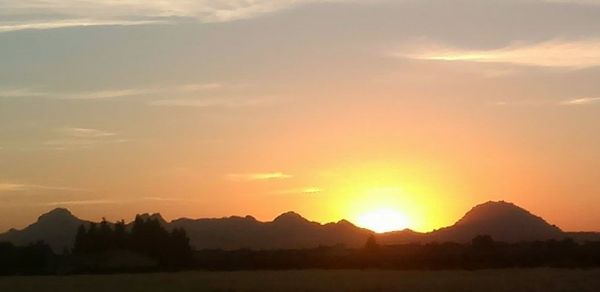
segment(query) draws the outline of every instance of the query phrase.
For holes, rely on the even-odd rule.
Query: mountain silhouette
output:
[[[58,208],[40,216],[36,222],[21,230],[10,229],[6,234],[0,234],[0,241],[8,241],[18,245],[25,245],[39,241],[44,241],[56,251],[61,252],[72,247],[75,239],[75,233],[78,227],[83,224],[86,225],[91,222],[82,220],[74,216],[69,210],[62,208]]]
[[[492,236],[495,240],[509,242],[542,240],[565,237],[564,233],[557,227],[548,223],[540,217],[533,214],[526,210],[511,203],[503,201],[495,202],[490,201],[480,205],[476,206],[469,211],[458,221],[454,225],[431,232],[429,235],[429,240],[463,242],[467,242],[476,236],[484,234]]]
[[[291,211],[282,214],[276,217],[273,221],[273,223],[278,224],[288,225],[289,224],[296,225],[300,225],[311,222],[306,219],[299,214],[295,212]]]
[[[490,201],[474,207],[453,225],[435,230],[428,233],[419,233],[409,230],[390,232],[378,235],[380,242],[386,244],[396,244],[416,242],[451,242],[464,243],[469,242],[478,235],[490,235],[494,240],[508,242],[531,241],[553,239],[562,239],[566,237],[572,237],[578,240],[585,240],[583,236],[593,237],[594,233],[587,233],[580,235],[576,233],[566,233],[554,225],[549,224],[543,219],[512,203],[501,201]]]
[[[229,250],[236,249],[290,249],[311,248],[323,245],[327,246],[341,244],[352,247],[360,247],[373,231],[359,228],[345,220],[335,223],[322,224],[310,221],[295,212],[288,212],[276,217],[272,222],[261,222],[250,216],[242,217],[235,216],[226,218],[214,219],[176,219],[167,225],[171,228],[182,228],[186,230],[193,246],[198,249],[225,249]]]
[[[181,228],[186,230],[193,247],[197,249],[223,249],[227,250],[246,249],[298,249],[322,246],[344,245],[353,248],[362,247],[373,232],[367,229],[360,228],[345,220],[324,224],[311,221],[294,212],[287,212],[278,216],[272,221],[265,222],[259,221],[252,216],[196,219],[181,218],[168,222],[159,213],[139,215],[144,219],[156,219],[167,229]],[[490,235],[494,240],[509,242],[570,238],[581,241],[599,239],[600,233],[590,232],[565,232],[541,218],[511,203],[501,201],[485,203],[474,207],[453,225],[426,233],[420,233],[408,229],[375,235],[380,244],[390,244],[438,242],[467,242],[479,235]],[[39,217],[38,221],[21,230],[12,230],[0,235],[0,241],[9,241],[19,245],[23,245],[42,240],[49,244],[55,251],[60,252],[72,246],[77,228],[82,224],[87,225],[91,222],[77,218],[66,209],[58,208]]]

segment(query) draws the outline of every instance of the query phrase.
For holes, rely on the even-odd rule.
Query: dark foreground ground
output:
[[[456,271],[420,271],[336,270],[270,271],[212,272],[192,272],[145,274],[95,275],[67,276],[5,277],[0,277],[0,291],[18,292],[23,291],[85,291],[89,292],[102,291],[110,292],[121,291],[245,291],[483,291],[487,292],[500,291],[600,291],[600,270],[523,269]]]

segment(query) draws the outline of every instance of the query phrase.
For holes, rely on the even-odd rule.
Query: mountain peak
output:
[[[344,225],[348,225],[355,226],[354,224],[349,221],[345,219],[342,219],[338,221],[337,224]]]
[[[502,201],[490,201],[480,204],[474,207],[469,211],[458,221],[456,225],[472,224],[476,222],[481,223],[492,221],[502,221],[506,220],[511,221],[518,219],[532,221],[536,221],[540,224],[544,223],[547,224],[542,218],[532,214],[528,211],[510,202]]]
[[[433,233],[439,240],[460,241],[467,241],[480,234],[484,234],[491,235],[494,239],[502,241],[540,240],[552,238],[560,238],[563,232],[557,227],[548,223],[542,218],[533,214],[526,210],[512,203],[504,201],[489,201],[474,207],[452,226],[440,229]]]
[[[51,221],[59,220],[63,220],[76,219],[76,218],[68,209],[64,208],[57,208],[55,209],[54,209],[49,212],[42,215],[38,218],[38,222]]]
[[[303,217],[299,214],[295,212],[291,211],[290,211],[277,216],[273,221],[273,222],[284,223],[306,222],[308,222],[308,220]]]

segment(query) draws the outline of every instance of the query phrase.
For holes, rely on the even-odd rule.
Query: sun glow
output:
[[[392,209],[386,208],[371,211],[358,216],[356,222],[358,226],[372,230],[379,233],[405,229],[410,225],[407,219],[404,215],[397,211]]]
[[[421,232],[427,232],[439,227],[448,225],[454,218],[448,218],[445,209],[454,202],[443,201],[439,194],[453,194],[451,190],[453,185],[438,177],[433,175],[431,169],[439,169],[434,172],[447,173],[451,172],[432,166],[425,168],[418,166],[420,162],[403,161],[393,165],[387,162],[374,162],[370,163],[360,162],[349,162],[342,167],[330,168],[323,175],[323,181],[311,182],[324,190],[319,197],[323,207],[324,221],[336,221],[342,219],[347,219],[356,225],[378,232],[409,229]]]

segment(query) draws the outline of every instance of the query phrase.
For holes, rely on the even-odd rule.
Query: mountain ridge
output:
[[[252,216],[234,216],[218,218],[180,218],[168,221],[163,218],[160,213],[146,213],[137,215],[144,219],[156,219],[168,229],[181,228],[186,230],[193,246],[197,249],[294,249],[311,248],[320,246],[343,245],[353,248],[362,247],[369,236],[375,234],[377,241],[383,244],[419,243],[452,241],[461,243],[468,242],[477,235],[487,234],[496,240],[510,242],[556,239],[571,237],[580,241],[600,239],[600,232],[566,232],[524,209],[512,203],[503,201],[489,201],[472,208],[452,225],[429,232],[422,233],[407,229],[377,234],[370,230],[358,227],[348,220],[343,219],[336,222],[322,223],[311,221],[293,211],[283,213],[270,221],[260,221]],[[46,242],[56,251],[63,251],[72,247],[77,229],[81,224],[88,225],[93,222],[78,218],[65,208],[57,208],[39,216],[37,221],[21,230],[12,229],[0,235],[0,241],[8,241],[21,245],[42,240]]]

